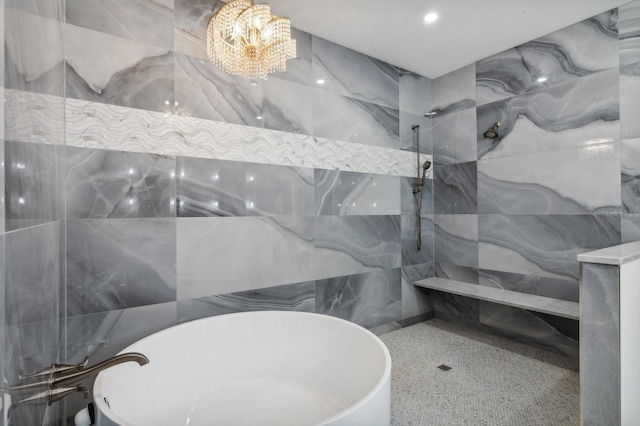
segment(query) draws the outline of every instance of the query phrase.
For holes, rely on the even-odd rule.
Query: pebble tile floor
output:
[[[389,348],[392,360],[392,426],[451,426],[455,425],[494,426],[568,426],[579,425],[579,377],[577,361],[557,354],[437,319],[433,319],[379,336]],[[442,364],[452,367],[448,372],[437,368]]]

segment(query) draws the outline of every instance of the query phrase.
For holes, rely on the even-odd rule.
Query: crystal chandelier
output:
[[[268,73],[279,71],[286,71],[286,60],[296,58],[296,41],[290,36],[290,22],[288,18],[282,18],[271,14],[269,4],[260,4],[254,5],[251,0],[232,0],[223,6],[210,20],[207,29],[207,51],[209,59],[216,65],[226,72],[249,79],[261,78],[266,79]]]

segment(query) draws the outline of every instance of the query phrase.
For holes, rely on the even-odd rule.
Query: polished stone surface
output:
[[[579,302],[579,285],[578,280],[561,279],[520,274],[498,271],[493,271],[483,269],[479,271],[479,284],[490,287],[501,288],[508,290],[547,297],[574,302]]]
[[[420,218],[419,225],[415,215],[401,215],[401,234],[402,256],[402,266],[430,263],[434,262],[434,250],[433,246],[434,236],[434,227],[433,218]],[[420,249],[418,249],[418,224],[420,227],[420,237],[421,235]]]
[[[542,296],[497,288],[434,277],[416,281],[414,283],[415,285],[434,290],[449,293],[475,298],[481,300],[502,304],[510,306],[558,316],[571,319],[579,319],[579,306],[577,302],[570,302]]]
[[[401,272],[401,293],[403,326],[411,325],[405,321],[415,321],[416,318],[424,320],[434,315],[434,301],[432,295],[425,289],[413,285],[414,281],[427,278],[434,274],[433,262],[423,264],[403,266]]]
[[[617,23],[617,11],[614,9],[500,53],[477,62],[476,67],[477,95],[477,104],[481,105],[514,96],[535,91],[563,82],[617,67],[617,44],[618,40]]]
[[[476,65],[475,63],[437,78],[432,81],[432,94],[433,100],[432,107],[432,111],[436,113],[434,117],[445,115],[458,111],[474,107],[475,106],[476,90],[475,78],[476,70]]]
[[[326,170],[316,169],[314,173],[315,199],[315,214],[319,216],[324,215],[400,215],[400,185],[403,178],[391,176],[340,171],[336,170]]]
[[[477,169],[478,165],[476,161],[469,162],[446,165],[439,162],[434,163],[433,181],[434,183],[434,206],[436,214],[473,214],[478,212],[478,173]]]
[[[434,156],[439,163],[446,164],[463,163],[477,160],[476,121],[476,111],[474,107],[454,112],[441,116],[436,115],[433,119],[433,146]]]
[[[416,188],[416,177],[401,177],[401,213],[404,215],[416,215],[418,204],[416,203],[420,202],[420,215],[423,217],[433,216],[434,208],[433,179],[428,179],[432,173],[433,167],[431,167],[427,172],[427,178],[424,183],[424,186],[420,186],[420,192],[417,194],[419,198],[413,192]]]
[[[640,3],[635,1],[619,8],[618,13],[619,43],[620,83],[620,130],[622,139],[640,138],[640,124],[637,119],[637,112],[640,108]]]
[[[578,261],[588,263],[611,265],[621,265],[640,259],[640,241],[636,241],[620,245],[609,247],[594,251],[579,254],[577,257]]]
[[[435,262],[439,263],[476,268],[478,267],[478,215],[446,215],[436,214],[434,218],[434,240]]]

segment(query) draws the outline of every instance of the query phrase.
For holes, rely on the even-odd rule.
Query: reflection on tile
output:
[[[314,268],[316,278],[323,278],[347,275],[383,269],[397,268],[401,266],[400,216],[317,216],[315,222],[316,236],[314,258]]]
[[[63,25],[59,20],[45,18],[13,9],[8,8],[4,11],[5,35],[5,72],[4,85],[8,88],[48,94],[60,96],[64,96],[63,39]],[[52,7],[57,11],[61,10],[57,6]],[[32,31],[35,27],[38,31]]]
[[[474,107],[475,105],[476,88],[475,75],[476,73],[475,64],[470,65],[437,78],[432,81],[432,96],[433,98],[432,111],[436,112],[436,116],[442,116],[457,111]]]
[[[506,272],[483,270],[479,270],[479,283],[485,286],[499,288],[547,297],[576,302],[579,302],[579,296],[578,281],[528,275],[517,274]]]
[[[559,353],[574,359],[579,358],[579,346],[576,335],[572,337],[565,334],[550,323],[545,321],[545,317],[528,311],[490,302],[479,301],[479,320],[481,325],[488,328],[494,333],[513,340],[525,342],[530,345]],[[569,329],[578,330],[578,321],[571,321],[574,326],[568,325]]]
[[[113,356],[128,346],[147,336],[176,324],[176,302],[157,304],[68,317],[67,322],[67,363],[78,363],[83,361],[88,356],[92,365]]]
[[[403,177],[401,180],[401,213],[404,215],[416,215],[417,203],[416,194],[413,192],[416,188],[416,179],[413,177]],[[433,179],[426,179],[424,187],[423,185],[419,194],[421,200],[420,213],[421,217],[428,217],[432,215],[434,211],[433,204]],[[429,169],[430,172],[433,169]]]
[[[477,104],[480,105],[537,90],[607,69],[616,68],[618,63],[617,52],[618,35],[617,30],[617,15],[614,9],[516,47],[477,62],[476,78],[477,82]]]
[[[422,264],[425,263],[432,263],[434,259],[434,249],[433,245],[434,237],[434,231],[433,218],[420,218],[421,250],[417,250],[417,230],[418,224],[415,215],[401,215],[401,222],[402,266]]]
[[[178,301],[178,322],[181,323],[211,316],[239,312],[273,310],[315,312],[316,308],[315,289],[315,281],[278,286],[201,298]]]
[[[176,246],[175,219],[164,219],[146,218],[142,219],[75,219],[67,221],[67,305],[68,315],[72,316],[172,301],[176,301]]]
[[[577,255],[592,250],[620,244],[621,234],[620,215],[546,215],[542,216],[528,215],[509,216],[497,215],[479,215],[479,264],[482,269],[486,269],[545,277],[575,280],[579,279]]]
[[[448,164],[459,163],[477,160],[476,121],[476,112],[475,108],[470,108],[442,116],[437,116],[433,118],[433,147],[434,157],[439,163]]]
[[[581,304],[581,322],[580,343],[583,348],[580,352],[581,380],[581,393],[582,415],[596,424],[620,424],[620,399],[617,395],[620,389],[620,307],[619,278],[619,268],[612,265],[599,265],[582,263]]]
[[[434,205],[436,213],[465,214],[472,214],[477,212],[477,161],[447,165],[439,163],[434,163]]]
[[[46,145],[16,142],[5,142],[5,164],[6,230],[13,230],[62,219],[62,199],[60,189],[60,179],[61,175],[60,164],[60,147],[52,145]]]
[[[317,312],[348,320],[367,328],[371,328],[394,322],[400,322],[402,318],[400,268],[320,280],[316,281],[316,300]]]
[[[72,98],[157,111],[165,111],[174,101],[174,54],[169,50],[66,24],[65,29],[66,83],[66,96]]]
[[[174,30],[174,0],[66,0],[65,11],[67,23],[141,42],[173,50]]]
[[[399,148],[399,115],[398,110],[356,99],[333,94],[329,92],[318,90],[313,90],[313,134],[316,136],[390,148]]]
[[[312,126],[311,88],[279,79],[253,81],[233,76],[222,71],[209,61],[176,53],[175,80],[176,101],[179,106],[178,114],[187,115],[223,122],[311,135]]]
[[[400,177],[339,171],[340,170],[327,170],[315,169],[314,183],[315,187],[315,215],[400,215],[400,181]]]
[[[612,213],[620,210],[619,171],[621,158],[618,143],[604,143],[585,146],[483,160],[478,162],[478,213],[533,214],[570,214],[593,213]],[[562,170],[562,178],[558,179],[558,170]],[[640,159],[640,152],[636,158]],[[625,178],[623,174],[623,188]]]
[[[420,322],[432,317],[434,313],[433,297],[429,291],[421,287],[413,286],[414,281],[430,277],[434,275],[433,263],[427,263],[418,265],[402,266],[401,277],[402,311],[403,326],[411,325],[411,321]],[[420,319],[420,321],[415,320]]]
[[[337,94],[397,110],[399,106],[399,96],[398,69],[391,65],[315,36],[312,37],[313,70],[314,80],[325,80],[319,87]]]
[[[18,324],[41,321],[47,321],[60,316],[60,309],[59,302],[61,295],[63,270],[61,263],[64,258],[63,253],[64,248],[63,227],[62,221],[47,224],[5,234],[5,324]]]
[[[434,242],[435,262],[474,268],[478,268],[478,216],[470,214],[468,215],[442,215],[436,214],[434,218]]]
[[[177,157],[177,177],[178,217],[227,216],[277,216],[282,215],[313,216],[313,169],[216,160]]]
[[[182,300],[306,281],[313,279],[312,259],[313,255],[313,217],[270,217],[178,218],[177,254],[179,275],[178,280],[178,299]]]
[[[619,115],[618,70],[614,69],[563,83],[547,89],[477,107],[477,126],[478,158],[484,159],[532,152],[547,151],[554,149],[617,141],[619,136]],[[499,137],[492,140],[484,139],[482,134],[496,122],[500,122]]]
[[[113,218],[170,217],[175,216],[175,181],[172,177],[175,173],[175,158],[148,154],[139,154],[117,151],[67,147],[66,152],[67,175],[66,186],[66,206],[68,218]]]

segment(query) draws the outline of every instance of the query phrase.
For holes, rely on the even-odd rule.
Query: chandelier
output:
[[[266,79],[269,72],[286,71],[286,60],[296,58],[296,41],[290,36],[290,19],[271,15],[269,4],[260,4],[254,5],[251,0],[232,0],[223,6],[210,20],[207,29],[207,51],[209,59],[220,68],[228,73],[250,79],[262,78]]]

